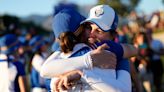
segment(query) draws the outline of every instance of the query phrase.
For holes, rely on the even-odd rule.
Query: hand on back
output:
[[[91,58],[93,62],[93,66],[105,69],[116,69],[117,60],[116,59],[116,55],[113,53],[109,51],[108,51],[104,49],[111,48],[106,44],[104,44],[100,46],[96,49],[91,52]]]

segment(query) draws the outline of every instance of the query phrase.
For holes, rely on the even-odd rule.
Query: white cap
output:
[[[87,22],[89,22],[94,23],[98,26],[104,31],[106,32],[112,29],[112,30],[116,30],[118,23],[118,17],[114,10],[114,9],[107,5],[99,5],[97,6],[96,6],[92,8],[91,9],[89,13],[89,14],[88,18],[81,23],[81,24]]]

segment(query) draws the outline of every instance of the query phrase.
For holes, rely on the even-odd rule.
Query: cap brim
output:
[[[96,19],[91,18],[87,18],[87,19],[81,22],[81,24],[88,22],[96,24],[100,29],[106,32],[108,32],[111,28],[108,27],[104,25],[104,23]]]

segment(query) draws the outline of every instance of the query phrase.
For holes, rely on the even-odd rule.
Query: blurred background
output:
[[[52,18],[55,12],[55,7],[61,3],[72,3],[76,5],[78,10],[82,15],[86,17],[91,7],[100,4],[107,4],[114,8],[117,13],[118,13],[119,17],[119,26],[117,31],[118,35],[116,39],[117,42],[134,44],[140,51],[138,56],[129,60],[132,62],[135,67],[136,73],[140,82],[141,80],[142,90],[143,91],[139,91],[139,87],[136,84],[134,79],[133,84],[133,92],[164,92],[164,76],[163,78],[164,53],[164,0],[0,0],[0,39],[1,43],[5,36],[9,34],[14,34],[19,42],[19,46],[16,46],[16,49],[12,50],[16,52],[16,54],[12,52],[13,56],[15,57],[14,61],[19,61],[22,63],[25,70],[25,75],[28,81],[27,83],[28,87],[28,92],[32,88],[30,80],[30,74],[31,76],[33,66],[31,64],[35,54],[38,51],[46,53],[46,57],[50,55],[52,52],[51,46],[55,40],[51,25],[52,23]],[[42,46],[46,46],[46,50],[42,47]],[[11,43],[13,39],[9,39]],[[157,64],[153,62],[160,62]],[[41,90],[37,92],[42,92]],[[159,71],[159,73],[156,72]]]
[[[44,1],[36,0],[35,1],[31,0],[26,1],[18,0],[11,1],[9,0],[0,0],[0,14],[1,26],[4,25],[6,29],[10,24],[5,22],[11,19],[13,22],[20,22],[21,25],[19,26],[25,26],[25,24],[32,24],[43,27],[46,30],[50,31],[51,29],[51,24],[50,26],[51,21],[51,17],[53,12],[54,12],[54,7],[60,3],[61,2],[63,2],[74,3],[78,5],[79,11],[82,15],[87,16],[87,14],[90,8],[95,5],[98,4],[108,4],[114,8],[121,17],[125,17],[129,15],[131,11],[135,11],[139,17],[145,16],[152,17],[150,16],[154,13],[161,12],[164,10],[164,1],[162,0],[148,1],[150,0],[77,0],[47,0],[49,1],[42,0]],[[24,24],[24,25],[22,24],[23,22]]]

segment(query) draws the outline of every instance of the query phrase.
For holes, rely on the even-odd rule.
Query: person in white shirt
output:
[[[87,89],[89,92],[92,90],[93,92],[98,91],[103,92],[107,91],[116,92],[122,91],[120,92],[130,92],[131,90],[131,82],[130,75],[128,69],[129,69],[128,62],[124,63],[126,68],[125,70],[125,68],[121,70],[121,68],[117,70],[117,77],[115,71],[116,65],[116,59],[113,58],[116,57],[119,59],[117,50],[115,54],[117,54],[116,56],[111,54],[109,56],[110,58],[108,58],[108,55],[106,54],[107,57],[104,57],[104,59],[109,59],[111,58],[112,55],[113,59],[113,66],[115,66],[110,69],[100,69],[100,67],[106,68],[105,67],[109,68],[107,63],[106,62],[107,65],[99,65],[99,68],[93,68],[93,65],[90,57],[92,57],[91,53],[90,52],[85,55],[77,57],[72,58],[70,62],[69,63],[69,59],[65,59],[59,60],[62,58],[66,58],[70,57],[79,50],[75,50],[77,49],[77,45],[75,45],[75,46],[70,53],[66,54],[63,53],[65,52],[57,52],[57,51],[48,58],[44,64],[41,71],[41,75],[45,77],[53,77],[60,74],[65,73],[67,72],[69,75],[68,71],[72,71],[76,73],[75,74],[79,73],[82,78],[86,83],[88,83],[89,87],[91,86],[91,88],[92,89],[88,89],[82,86],[82,89],[87,92]],[[89,18],[84,21],[83,23],[85,23],[90,22],[89,25],[90,25],[91,31],[92,36],[98,36],[97,32],[101,33],[101,38],[99,33],[99,37],[101,39],[92,39],[95,37],[90,37],[90,41],[93,42],[95,42],[100,41],[104,39],[101,44],[97,44],[97,46],[103,46],[102,43],[106,43],[109,45],[105,40],[109,40],[109,44],[110,42],[109,30],[113,29],[111,27],[116,27],[115,21],[117,21],[115,13],[112,8],[106,5],[101,5],[93,8],[92,8],[90,13],[95,12],[95,10],[99,9],[100,11],[102,8],[103,12],[101,10],[100,13],[101,11],[100,15],[92,15],[94,16],[98,16],[102,15],[103,17],[99,22],[104,21],[104,16],[105,17],[111,13],[112,13],[113,23],[109,23],[107,22],[103,24],[110,26],[111,26],[109,29],[108,27],[105,33],[104,30],[102,30],[95,24],[91,22],[90,21]],[[126,51],[123,53],[122,51],[126,49],[123,46],[122,50],[120,52],[123,58],[123,55],[124,57]],[[58,69],[61,69],[61,66],[64,66],[67,68],[63,68],[60,72]],[[83,74],[79,71],[75,69],[79,69],[83,71]],[[99,19],[97,18],[96,21],[97,23]],[[95,55],[93,59],[95,60],[96,53]],[[97,55],[98,57],[103,56],[101,55]],[[79,87],[75,87],[78,88],[78,92],[79,90],[80,92]],[[102,24],[101,26],[104,28],[105,28]],[[75,32],[73,33],[75,34],[79,31]],[[60,83],[63,82],[65,81],[60,81]],[[103,13],[105,14],[103,16],[102,12]],[[74,40],[73,37],[72,35],[72,39]],[[122,60],[123,62],[126,60]],[[91,83],[92,84],[90,85],[89,83]],[[82,46],[86,47],[83,45],[82,45]],[[94,51],[97,52],[97,51],[98,50]],[[94,53],[93,51],[92,54]],[[55,65],[54,67],[52,66]],[[70,66],[68,67],[65,66]],[[125,87],[126,85],[126,89]]]
[[[15,61],[14,53],[16,50],[18,43],[18,41],[16,35],[12,34],[7,34],[3,36],[2,36],[0,40],[0,68],[1,66],[0,72],[2,73],[0,79],[0,92],[25,92],[27,91],[26,86],[27,86],[26,82],[25,71],[22,63],[21,63],[17,61]]]
[[[33,57],[31,62],[32,62],[31,78],[31,82],[32,92],[47,92],[45,81],[45,78],[41,77],[40,74],[41,68],[44,62],[48,56],[47,49],[47,43],[43,38],[43,37],[38,35],[38,36],[33,37],[30,41],[30,44],[34,50],[35,53]]]

